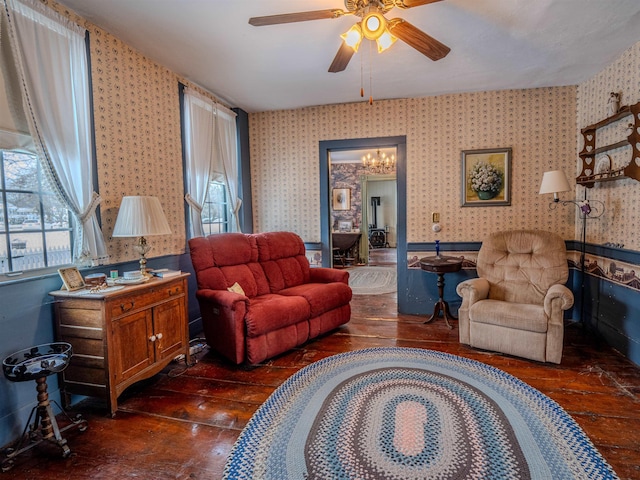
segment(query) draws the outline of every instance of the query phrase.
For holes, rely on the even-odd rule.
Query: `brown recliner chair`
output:
[[[466,280],[457,286],[457,292],[462,298],[462,304],[459,310],[459,342],[475,347],[504,353],[544,362],[561,363],[564,329],[563,312],[573,305],[574,295],[565,285],[568,278],[568,268],[565,243],[562,238],[551,232],[525,230],[496,232],[483,241],[478,254],[477,263],[478,278]]]

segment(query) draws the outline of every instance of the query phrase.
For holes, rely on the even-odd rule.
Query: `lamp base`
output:
[[[140,254],[140,258],[139,262],[140,266],[140,270],[143,276],[150,276],[147,270],[146,265],[147,262],[146,255],[151,249],[151,246],[149,246],[145,237],[141,236],[138,240],[138,242],[135,246],[136,251]]]

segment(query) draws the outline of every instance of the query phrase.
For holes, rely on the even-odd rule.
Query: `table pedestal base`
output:
[[[457,317],[453,316],[451,313],[447,302],[443,300],[438,300],[440,301],[436,302],[433,315],[427,319],[424,323],[429,323],[439,317],[441,312],[446,324],[449,329],[451,329],[454,327],[449,323],[448,319],[457,320]]]
[[[433,315],[427,319],[424,323],[428,323],[439,317],[441,311],[444,319],[448,328],[451,329],[453,328],[448,319],[457,320],[457,317],[451,314],[448,304],[443,298],[444,286],[444,273],[438,273],[438,279],[437,283],[439,298],[435,305]]]
[[[22,434],[15,447],[8,448],[3,452],[5,456],[0,465],[2,472],[6,472],[12,468],[14,464],[14,458],[18,455],[29,450],[44,441],[52,442],[61,448],[63,458],[67,458],[71,453],[66,441],[60,434],[71,428],[77,427],[81,431],[85,431],[87,427],[87,422],[79,415],[74,419],[70,418],[66,412],[55,402],[70,423],[61,429],[58,426],[48,395],[47,389],[46,376],[44,376],[36,379],[36,385],[38,404],[32,410]],[[35,418],[34,423],[30,426],[30,423],[35,412]]]

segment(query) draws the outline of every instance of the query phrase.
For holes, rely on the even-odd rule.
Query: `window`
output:
[[[37,269],[72,263],[71,254],[72,237],[71,218],[68,210],[60,203],[50,187],[41,168],[40,163],[35,155],[0,149],[0,274]]]
[[[202,221],[205,235],[228,232],[229,230],[229,221],[230,215],[226,188],[225,183],[221,180],[214,180],[210,182],[209,187],[202,211]]]

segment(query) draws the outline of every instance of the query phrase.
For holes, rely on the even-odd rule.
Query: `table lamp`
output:
[[[116,221],[112,237],[138,237],[138,242],[134,247],[140,255],[140,269],[143,275],[146,275],[146,255],[151,249],[145,237],[153,235],[163,235],[172,234],[160,202],[158,198],[153,196],[125,196],[122,200]]]

